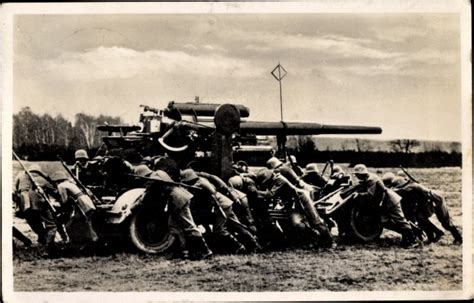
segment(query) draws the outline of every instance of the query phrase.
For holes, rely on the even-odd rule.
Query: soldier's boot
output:
[[[250,233],[247,233],[243,235],[243,239],[246,253],[253,253],[262,251],[262,248],[258,242],[257,238]]]
[[[413,248],[422,246],[422,242],[415,236],[414,232],[410,230],[411,231],[405,230],[407,231],[403,231],[402,234],[401,246],[405,248]]]
[[[39,215],[35,210],[30,209],[26,211],[25,212],[24,217],[31,229],[37,234],[38,238],[37,242],[43,245],[47,244],[46,243],[46,240],[47,232]]]
[[[454,240],[453,244],[457,245],[461,245],[463,242],[462,236],[458,229],[454,226],[451,226],[449,229],[449,230],[454,238]]]
[[[185,243],[187,242],[184,238],[181,233],[177,232],[178,233],[173,233],[175,239],[171,247],[170,248],[171,254],[168,256],[173,259],[189,259],[190,257],[189,247],[189,243]]]
[[[19,240],[23,243],[25,247],[29,247],[32,245],[32,241],[27,237],[20,231],[15,227],[13,225],[13,237]]]
[[[194,260],[198,260],[207,259],[211,258],[213,255],[212,251],[209,248],[203,237],[197,236],[190,236],[187,240],[188,245],[190,250],[190,258]]]
[[[428,243],[435,243],[439,241],[444,235],[444,232],[435,225],[429,220],[423,224],[423,228],[428,238]]]
[[[332,236],[329,229],[327,227],[324,223],[321,223],[316,226],[316,230],[319,234],[320,238],[319,245],[324,248],[328,248],[333,249],[337,248],[337,245]]]
[[[236,239],[233,235],[229,234],[225,236],[223,236],[224,247],[225,245],[226,250],[232,254],[242,254],[246,252],[246,247]]]

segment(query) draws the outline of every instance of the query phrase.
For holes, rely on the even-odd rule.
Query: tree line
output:
[[[69,155],[78,149],[82,148],[88,150],[93,150],[98,148],[102,142],[101,137],[103,134],[97,130],[97,126],[107,123],[110,124],[122,124],[122,118],[103,115],[95,116],[80,113],[76,114],[73,123],[65,118],[60,114],[53,117],[49,114],[40,115],[33,113],[29,107],[24,107],[17,113],[13,115],[13,131],[12,138],[13,149],[22,156],[30,160],[53,160],[56,154]]]

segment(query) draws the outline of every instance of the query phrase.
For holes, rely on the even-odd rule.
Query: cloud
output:
[[[138,51],[133,49],[118,47],[100,47],[82,52],[72,52],[64,53],[53,59],[42,61],[42,68],[47,72],[69,80],[86,81],[91,81],[103,79],[123,79],[132,78],[140,75],[145,76],[152,76],[161,75],[165,76],[186,74],[204,77],[221,77],[250,78],[258,76],[266,72],[244,59],[228,57],[217,54],[192,55],[182,51],[168,51],[158,50]]]
[[[427,35],[427,29],[423,27],[405,26],[395,26],[393,27],[388,27],[383,29],[383,31],[376,31],[376,35],[377,39],[390,42],[399,43],[404,42],[409,39],[414,38],[423,37]]]
[[[336,55],[344,57],[379,59],[386,59],[399,57],[402,53],[381,49],[374,47],[374,41],[367,38],[359,39],[348,37],[341,35],[326,35],[322,37],[299,34],[293,34],[270,32],[261,32],[257,31],[249,33],[237,30],[233,30],[229,35],[230,39],[234,39],[247,41],[245,49],[258,52],[267,52],[271,50],[309,50]]]

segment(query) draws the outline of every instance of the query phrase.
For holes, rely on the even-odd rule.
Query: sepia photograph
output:
[[[127,301],[216,300],[354,299],[354,294],[366,294],[359,299],[468,299],[472,297],[472,152],[470,3],[455,0],[453,5],[389,1],[386,9],[377,1],[330,5],[326,3],[186,3],[123,4],[3,5],[2,13],[6,20],[2,27],[4,79],[2,83],[2,292],[6,302],[96,301],[98,295]]]

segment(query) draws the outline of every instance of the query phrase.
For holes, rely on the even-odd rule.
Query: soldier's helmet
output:
[[[38,164],[34,164],[30,166],[29,169],[30,172],[35,173],[33,172],[43,173],[43,172],[41,168]]]
[[[183,170],[181,173],[181,178],[182,182],[187,183],[192,183],[198,179],[199,178],[198,176],[193,169],[188,168],[188,169]]]
[[[257,183],[261,185],[265,184],[266,182],[270,180],[273,174],[273,171],[269,169],[263,168],[257,172]]]
[[[269,159],[266,163],[267,168],[272,169],[274,169],[279,166],[283,164],[278,158],[274,157],[273,157]]]
[[[243,185],[243,178],[237,175],[232,177],[228,180],[229,185],[234,188],[240,190],[238,189],[242,189]]]
[[[152,172],[150,176],[149,177],[156,180],[168,182],[173,182],[173,181],[169,175],[164,171],[160,170],[155,170],[157,171]]]
[[[354,173],[357,175],[368,175],[369,172],[368,171],[367,167],[363,164],[357,164],[354,168]]]
[[[382,176],[382,180],[384,184],[385,185],[390,187],[393,186],[393,182],[395,178],[395,175],[391,172],[387,172]]]
[[[61,171],[57,171],[52,175],[51,179],[52,181],[57,182],[67,180],[68,178],[65,172]]]
[[[333,167],[333,173],[343,173],[343,171],[341,167],[342,166],[337,165]]]
[[[392,187],[395,188],[401,187],[403,185],[407,182],[404,178],[400,177],[395,177],[393,181],[392,182]]]
[[[310,163],[306,165],[305,170],[305,174],[312,173],[319,173],[319,170],[316,163]]]
[[[152,172],[152,170],[146,165],[145,164],[141,164],[134,168],[134,174],[143,177],[148,177]]]
[[[81,159],[85,159],[88,160],[89,158],[87,153],[86,150],[82,149],[80,149],[75,152],[75,159],[77,160]]]

